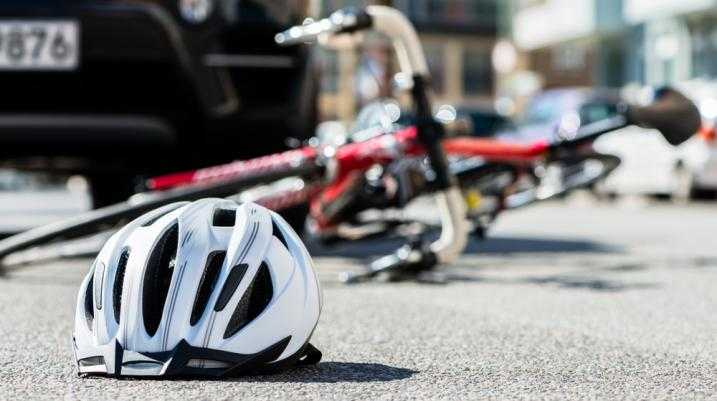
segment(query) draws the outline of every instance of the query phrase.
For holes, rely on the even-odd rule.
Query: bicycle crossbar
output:
[[[229,179],[233,180],[245,177],[262,176],[275,170],[287,170],[301,165],[313,160],[317,156],[315,148],[306,147],[301,149],[291,150],[277,154],[260,157],[244,161],[237,161],[226,164],[189,171],[165,175],[149,179],[146,184],[149,190],[165,190],[200,183],[205,184],[222,181]]]
[[[546,141],[538,141],[527,144],[488,139],[466,138],[451,138],[443,141],[443,148],[448,155],[471,156],[477,156],[489,159],[513,159],[534,158],[543,155],[549,148],[549,143]]]

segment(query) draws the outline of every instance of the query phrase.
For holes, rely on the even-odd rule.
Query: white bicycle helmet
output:
[[[217,199],[205,199],[191,203],[185,202],[168,205],[143,215],[114,234],[103,247],[80,288],[75,317],[74,348],[80,374],[102,374],[120,376],[207,375],[217,376],[268,371],[297,365],[318,363],[322,354],[308,342],[317,324],[321,308],[321,292],[310,256],[298,236],[278,214],[253,203],[238,204],[232,201]]]

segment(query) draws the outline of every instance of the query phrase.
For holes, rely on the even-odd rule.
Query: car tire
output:
[[[102,173],[104,174],[92,174],[86,176],[89,186],[92,208],[95,209],[111,205],[125,201],[135,193],[136,185],[136,177],[132,175],[122,174]]]
[[[289,208],[279,212],[282,217],[288,222],[297,233],[301,236],[305,229],[306,220],[309,213],[309,209],[308,205],[300,205]]]
[[[675,170],[674,175],[676,183],[671,198],[674,203],[681,204],[686,204],[690,202],[694,193],[694,178],[692,173],[689,169],[682,165],[679,165]]]

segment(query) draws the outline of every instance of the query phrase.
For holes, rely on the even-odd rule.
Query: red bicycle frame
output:
[[[325,219],[322,212],[324,206],[332,203],[350,187],[352,183],[374,165],[387,165],[404,157],[417,157],[425,155],[425,150],[418,140],[416,127],[409,127],[390,134],[382,135],[363,142],[348,144],[335,149],[328,147],[322,148],[306,147],[273,155],[180,173],[171,174],[150,179],[148,183],[149,190],[165,190],[188,185],[198,185],[265,174],[272,171],[278,171],[301,165],[321,163],[327,167],[323,184],[282,192],[280,196],[271,197],[260,202],[271,208],[278,209],[308,201],[311,205],[311,213],[320,227],[330,226],[331,222]],[[547,141],[542,141],[526,144],[489,139],[468,138],[447,138],[442,144],[447,156],[480,157],[487,160],[514,163],[523,165],[532,163],[548,151],[549,145]]]
[[[315,164],[323,157],[331,167],[332,181],[340,181],[351,173],[363,171],[376,164],[385,165],[402,157],[421,156],[426,153],[417,139],[416,127],[409,127],[392,134],[382,135],[363,142],[347,144],[336,149],[307,147],[243,161],[237,161],[222,165],[160,176],[149,179],[146,184],[149,190],[160,191],[189,185],[206,184],[231,179],[260,175],[270,171],[281,170],[305,164]],[[503,161],[521,163],[529,163],[547,152],[550,144],[546,141],[538,141],[528,144],[489,139],[467,138],[451,138],[443,141],[443,148],[448,156],[480,157],[492,161]]]

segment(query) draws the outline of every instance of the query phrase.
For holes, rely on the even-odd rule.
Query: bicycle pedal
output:
[[[364,272],[360,273],[350,272],[341,272],[338,277],[340,282],[347,285],[356,284],[369,281],[375,276],[372,272]]]

